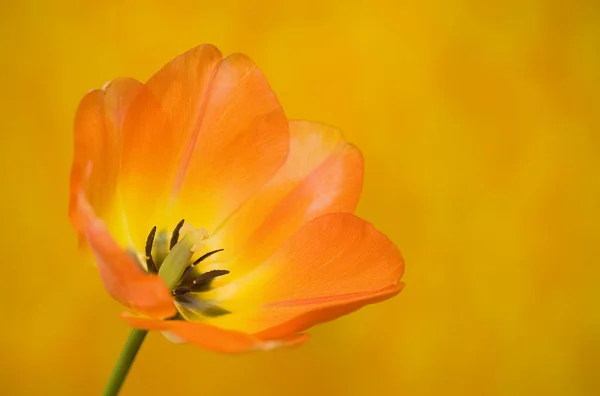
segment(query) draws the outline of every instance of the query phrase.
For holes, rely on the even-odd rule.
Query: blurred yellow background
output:
[[[149,336],[124,387],[123,395],[600,395],[600,177],[600,3],[596,1],[509,1],[494,5],[482,0],[445,2],[349,1],[187,1],[80,1],[42,2],[7,0],[0,5],[1,61],[1,252],[1,393],[8,395],[99,395],[129,331],[117,316],[122,310],[105,292],[94,267],[82,263],[67,216],[68,177],[72,152],[72,122],[76,106],[83,93],[117,76],[132,76],[143,80],[176,55],[204,41],[216,44],[224,53],[244,52],[263,69],[289,117],[316,120],[340,127],[366,156],[366,181],[358,212],[397,242],[407,261],[406,288],[398,297],[310,331],[312,338],[303,348],[230,357],[168,342],[159,333]]]

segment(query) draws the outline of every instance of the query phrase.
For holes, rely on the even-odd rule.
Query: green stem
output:
[[[147,330],[133,329],[130,334],[109,379],[104,391],[103,396],[116,396],[120,390],[132,364],[147,334]]]

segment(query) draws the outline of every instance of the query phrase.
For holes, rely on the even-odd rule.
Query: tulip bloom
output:
[[[75,121],[75,144],[71,180],[69,216],[83,246],[93,254],[106,289],[112,297],[130,310],[121,316],[134,328],[161,331],[171,338],[216,351],[233,353],[298,344],[308,339],[303,330],[395,295],[402,289],[403,259],[394,244],[367,222],[353,215],[362,188],[363,160],[359,149],[345,141],[339,131],[331,127],[304,121],[289,121],[260,70],[246,56],[237,54],[225,58],[211,45],[202,45],[184,53],[167,64],[144,84],[130,78],[113,80],[102,89],[89,92],[80,102]]]

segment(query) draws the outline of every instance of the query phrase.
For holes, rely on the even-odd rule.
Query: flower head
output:
[[[192,49],[171,61],[144,84],[132,79],[115,79],[102,89],[89,92],[80,102],[75,121],[75,147],[71,178],[69,216],[82,244],[90,247],[108,293],[133,312],[121,315],[135,328],[164,331],[169,337],[221,352],[240,352],[302,343],[307,337],[302,331],[398,293],[402,289],[403,259],[394,244],[367,222],[353,215],[362,188],[363,160],[358,148],[345,142],[340,132],[331,127],[303,121],[288,121],[262,73],[246,56],[237,54],[224,58],[214,46],[204,45]]]

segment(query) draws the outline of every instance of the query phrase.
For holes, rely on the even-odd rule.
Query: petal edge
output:
[[[134,328],[167,332],[171,335],[181,340],[202,348],[222,353],[240,353],[263,350],[270,350],[282,347],[289,347],[299,345],[306,341],[310,337],[306,334],[295,334],[284,338],[264,340],[249,334],[233,330],[222,329],[205,323],[198,322],[176,321],[166,321],[149,319],[135,316],[125,312],[120,316],[125,320]]]
[[[131,255],[120,247],[112,237],[103,222],[95,216],[93,210],[85,198],[83,191],[79,193],[77,216],[96,261],[102,280],[108,292],[112,297],[123,305],[149,317],[162,318],[173,316],[176,312],[171,294],[163,279],[158,276],[146,273],[138,264]]]
[[[289,333],[301,330],[351,312],[364,305],[384,300],[398,293],[404,284],[399,283],[404,271],[404,261],[400,252],[392,242],[369,223],[350,213],[333,213],[318,217],[308,223],[282,245],[278,251],[251,273],[238,280],[211,291],[210,297],[234,314],[210,319],[215,325],[270,337],[287,335],[271,329],[286,329]]]

